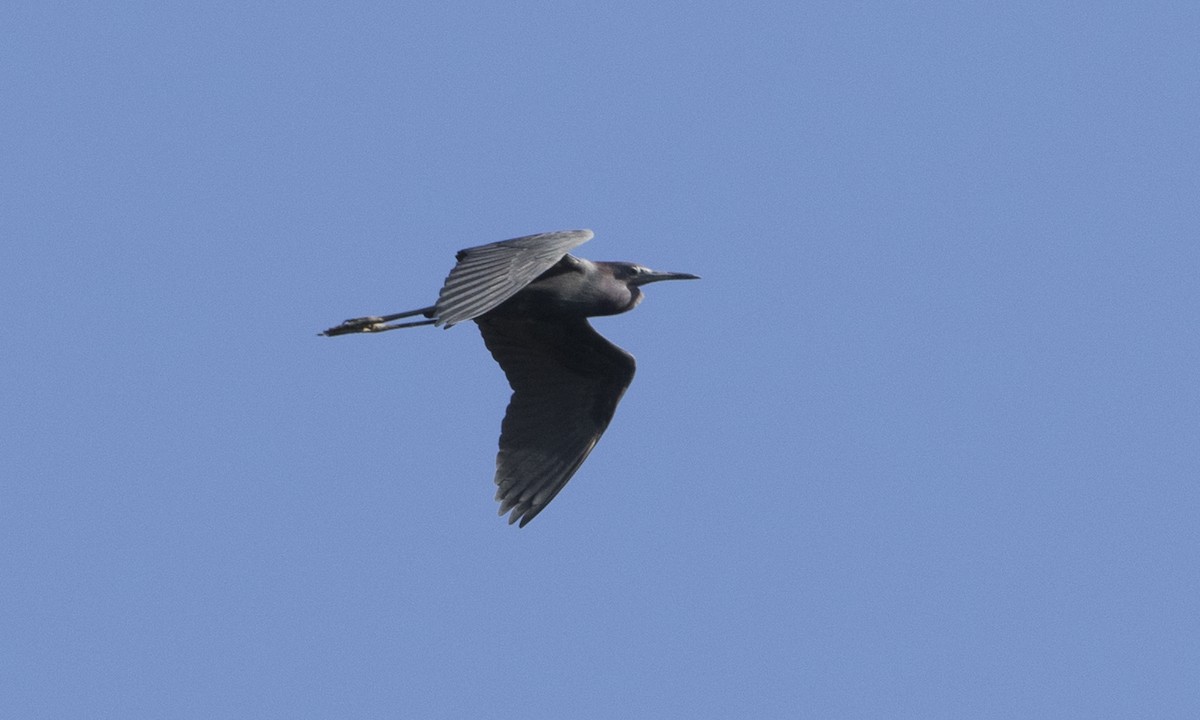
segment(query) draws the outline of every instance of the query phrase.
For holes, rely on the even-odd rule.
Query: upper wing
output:
[[[592,238],[594,234],[589,230],[571,230],[526,236],[461,250],[456,255],[457,263],[448,276],[439,294],[434,313],[435,324],[448,327],[463,321],[473,319],[492,309],[519,291],[559,261],[572,249]]]
[[[550,502],[580,467],[607,427],[636,370],[633,357],[598,334],[584,318],[560,323],[488,317],[477,320],[487,347],[503,369],[514,391],[503,421],[496,464],[497,499],[500,503],[500,515],[511,510],[510,523],[519,519],[522,528]]]

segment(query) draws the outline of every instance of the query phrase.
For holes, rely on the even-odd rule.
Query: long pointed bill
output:
[[[631,284],[641,285],[668,280],[678,280],[701,279],[697,275],[686,273],[669,272],[661,271],[651,271],[647,272],[643,272],[630,279]]]

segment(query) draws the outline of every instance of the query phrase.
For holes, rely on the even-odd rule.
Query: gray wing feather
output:
[[[570,230],[532,235],[506,240],[459,251],[456,265],[445,280],[435,307],[434,317],[436,325],[449,327],[457,323],[476,318],[494,308],[518,292],[559,261],[572,249],[593,238],[591,230]]]
[[[519,520],[522,528],[552,500],[583,463],[607,427],[624,392],[633,379],[636,365],[633,357],[598,334],[584,318],[568,322],[545,322],[488,317],[477,320],[487,347],[506,374],[513,392],[502,426],[495,478],[500,515],[511,511],[509,523]]]

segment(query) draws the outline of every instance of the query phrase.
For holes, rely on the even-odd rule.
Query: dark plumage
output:
[[[434,306],[392,315],[354,318],[321,333],[326,336],[381,331],[424,325],[449,326],[474,319],[491,354],[503,370],[514,392],[502,424],[495,478],[501,515],[510,511],[509,523],[527,524],[553,499],[586,459],[608,425],[636,370],[633,357],[598,334],[587,321],[587,317],[625,313],[642,300],[641,285],[664,280],[697,278],[691,274],[658,272],[631,263],[593,262],[566,253],[594,236],[590,230],[572,230],[520,237],[460,251]],[[401,323],[392,321],[420,315],[428,319]]]

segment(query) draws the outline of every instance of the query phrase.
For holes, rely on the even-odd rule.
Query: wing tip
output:
[[[508,513],[507,524],[512,525],[519,522],[518,527],[523,528],[545,508],[545,503],[538,504],[527,501],[521,501],[514,498],[503,498],[498,492],[497,499],[501,503],[497,513],[500,517]]]

